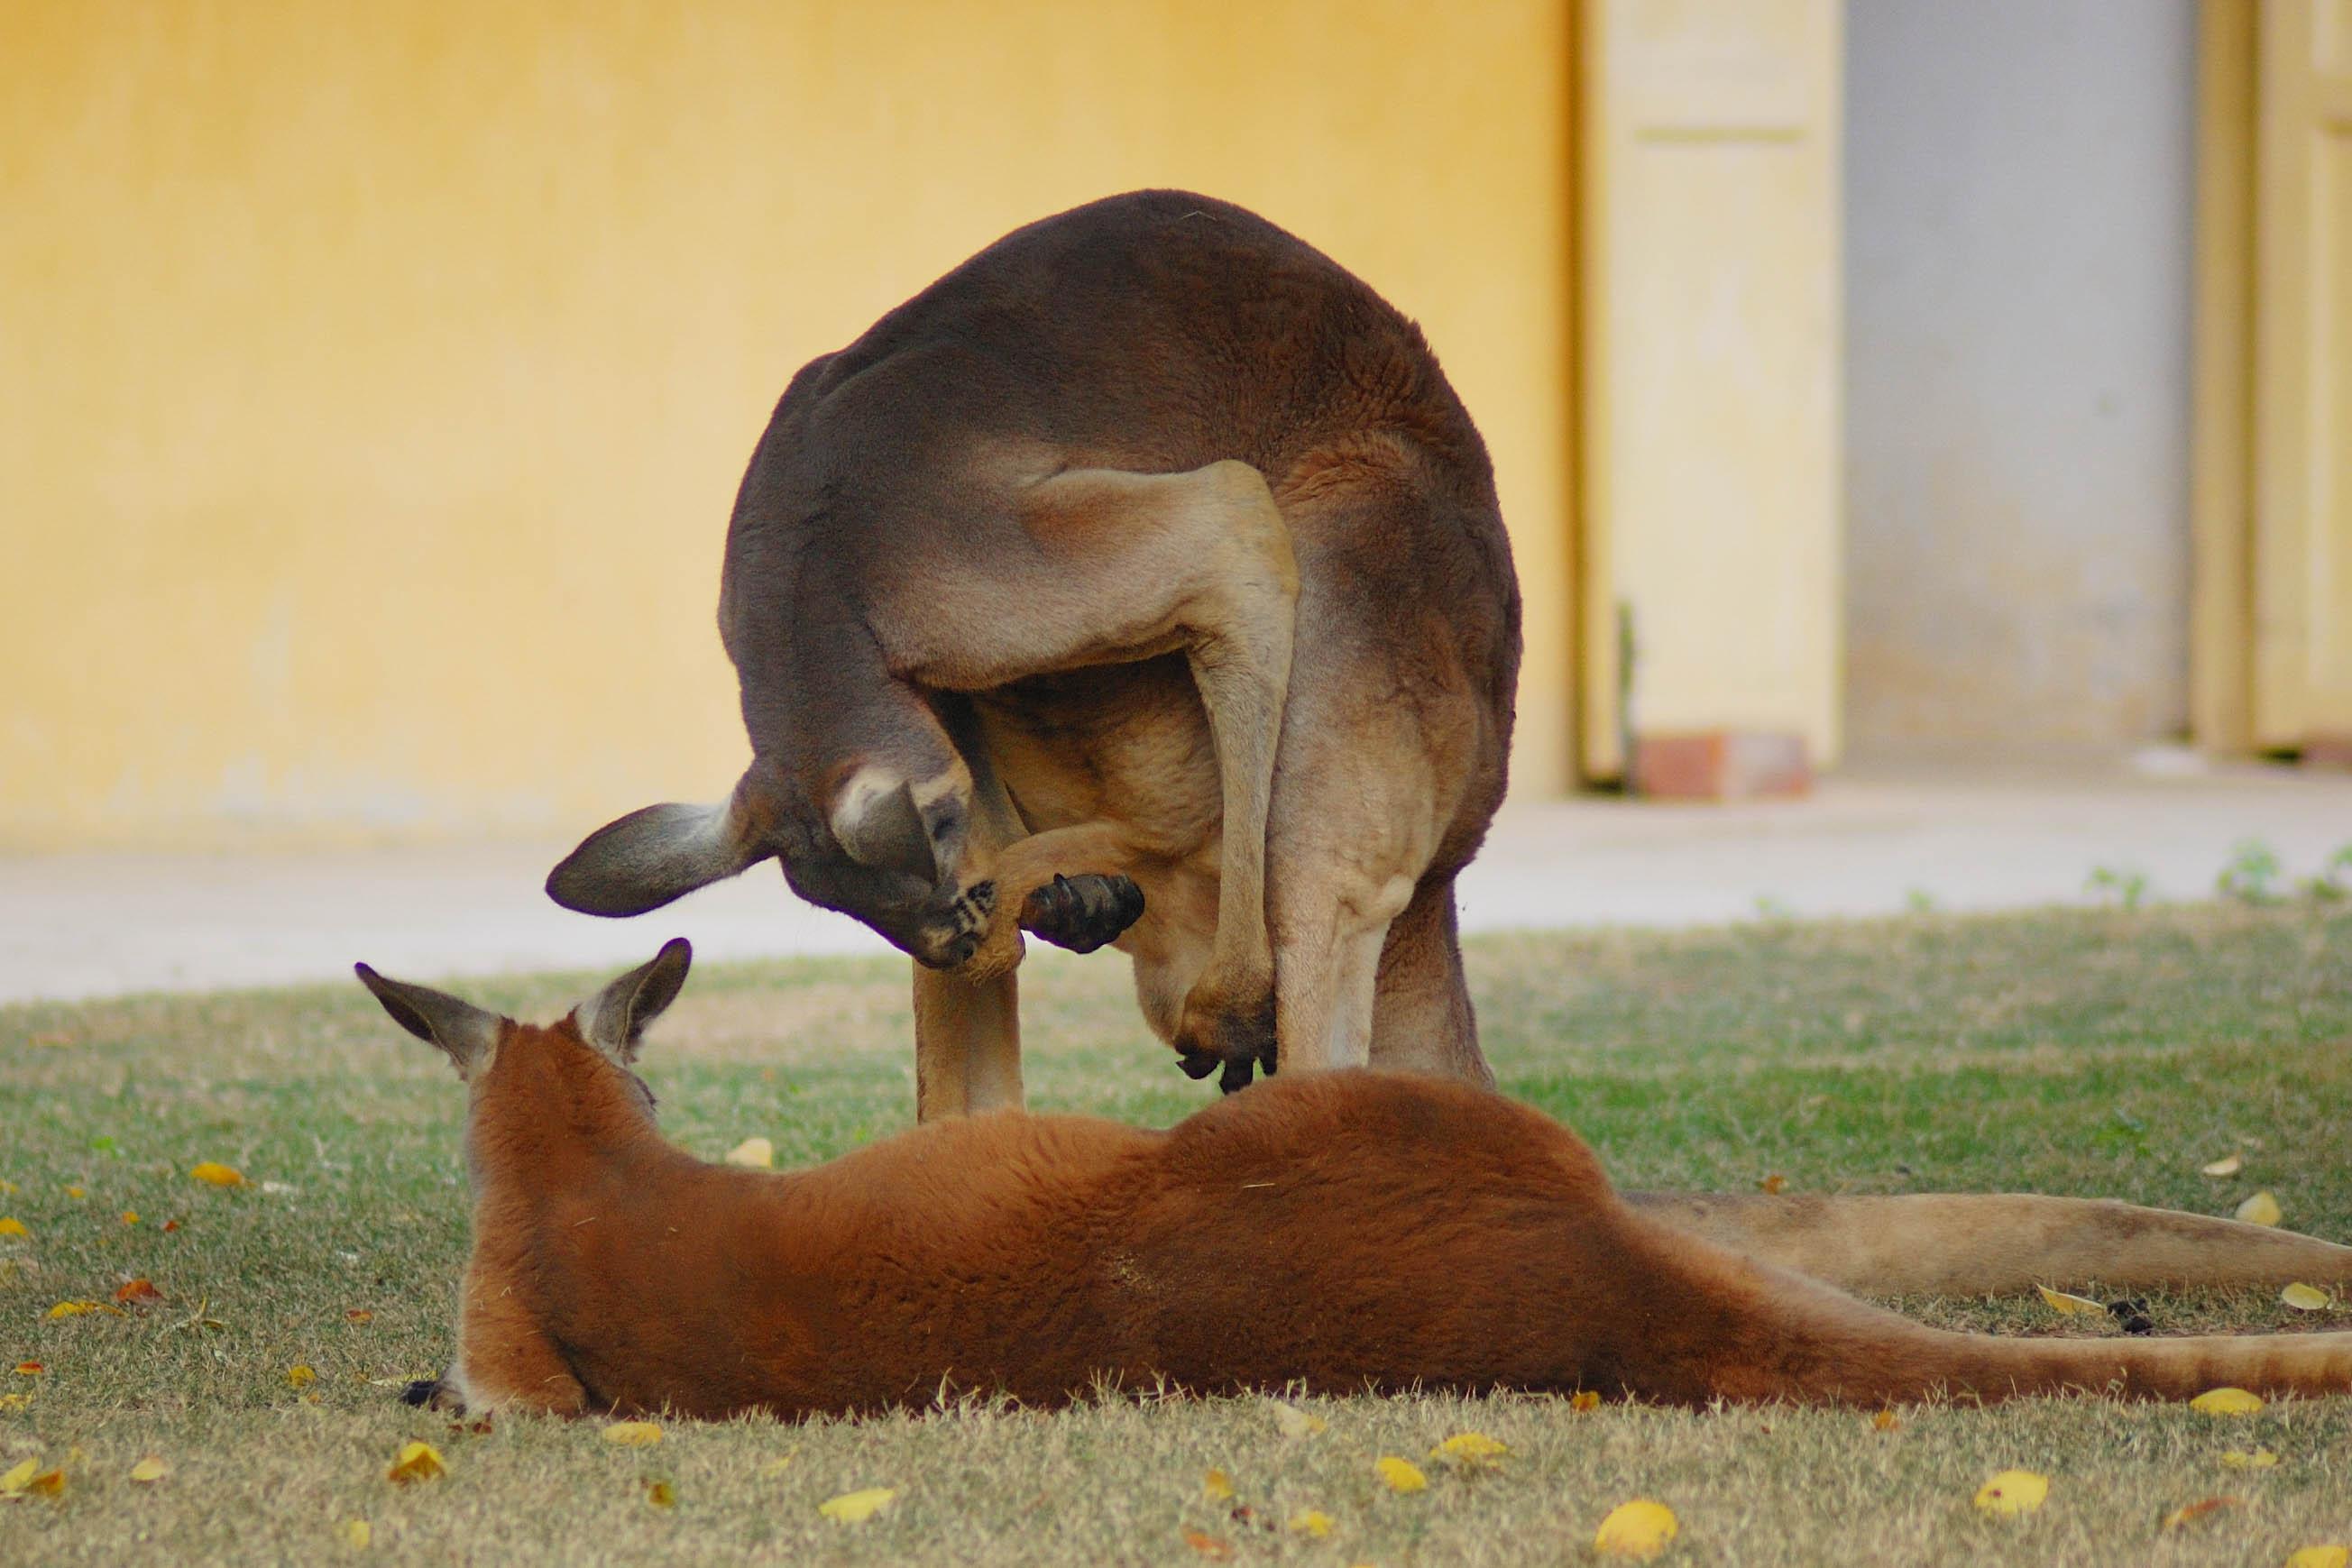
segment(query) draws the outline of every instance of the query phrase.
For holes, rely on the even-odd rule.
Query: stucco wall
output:
[[[1858,751],[1925,745],[2006,749],[2116,747],[2179,732],[2187,719],[2189,367],[2195,25],[2193,0],[1853,0],[1848,12],[1847,179],[1848,735]]]
[[[1077,202],[1141,184],[1190,185],[1250,204],[1324,247],[1421,319],[1492,445],[1530,609],[1517,784],[1551,790],[1567,779],[1567,8],[1554,0],[1337,0],[824,4],[632,5],[0,0],[0,845],[483,831],[580,831],[647,800],[706,796],[739,771],[745,747],[712,622],[726,511],[751,446],[790,372],[1009,227]]]

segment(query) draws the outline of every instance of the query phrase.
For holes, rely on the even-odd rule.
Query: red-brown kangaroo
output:
[[[2186,1398],[2214,1385],[2315,1395],[2352,1391],[2352,1333],[2022,1341],[1933,1330],[1653,1220],[1614,1194],[1590,1149],[1561,1125],[1492,1092],[1423,1076],[1347,1071],[1281,1079],[1218,1103],[1164,1133],[1087,1118],[1005,1112],[929,1124],[809,1171],[773,1175],[702,1163],[663,1141],[634,1061],[644,1029],[681,990],[691,953],[677,940],[551,1027],[520,1025],[443,993],[357,971],[394,1020],[446,1052],[470,1089],[467,1152],[475,1191],[473,1241],[446,1392],[471,1406],[580,1413],[859,1412],[928,1402],[944,1387],[1056,1404],[1104,1383],[1212,1392],[1277,1387],[1592,1390],[1679,1404],[1779,1398],[1874,1405],[1944,1395],[1984,1400],[2069,1390],[2137,1398]],[[2266,1230],[2252,1239],[2271,1271],[2352,1281],[2352,1249]],[[2140,1212],[2155,1223],[2229,1234],[2232,1223]]]

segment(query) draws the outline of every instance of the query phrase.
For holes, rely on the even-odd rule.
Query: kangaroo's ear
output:
[[[549,897],[569,910],[605,916],[628,916],[648,912],[709,883],[736,875],[775,852],[756,840],[732,799],[718,805],[660,804],[642,809],[595,831],[553,870],[545,883]]]
[[[448,1056],[461,1078],[468,1078],[494,1052],[506,1019],[446,993],[383,977],[363,962],[354,966],[357,977],[394,1020],[416,1037],[438,1047]]]
[[[829,819],[835,838],[852,859],[868,867],[902,873],[929,886],[939,881],[940,870],[931,836],[908,781],[870,768],[860,769],[843,785]]]
[[[676,999],[685,982],[692,961],[691,945],[682,937],[667,942],[652,961],[615,979],[576,1009],[575,1021],[583,1039],[623,1062],[634,1060],[644,1029]]]

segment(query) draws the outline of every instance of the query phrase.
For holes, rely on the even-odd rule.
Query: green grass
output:
[[[352,986],[0,1009],[0,1207],[32,1233],[0,1244],[0,1394],[30,1396],[0,1415],[0,1469],[28,1456],[66,1468],[65,1495],[0,1505],[0,1563],[351,1558],[343,1521],[370,1521],[375,1557],[473,1561],[1200,1562],[1184,1531],[1229,1542],[1238,1562],[1538,1563],[1586,1560],[1601,1516],[1628,1497],[1662,1498],[1682,1519],[1675,1562],[2277,1563],[2297,1545],[2352,1539],[2352,1399],[2279,1403],[2248,1421],[2071,1400],[1910,1411],[1889,1431],[1853,1414],[1776,1409],[1689,1414],[1528,1398],[1312,1401],[1328,1431],[1285,1439],[1263,1401],[1108,1401],[1054,1415],[983,1405],[861,1424],[671,1426],[658,1448],[614,1448],[590,1425],[503,1419],[485,1435],[399,1406],[391,1384],[440,1365],[467,1231],[455,1079]],[[2352,1239],[2352,915],[2323,909],[2231,907],[1819,925],[1775,923],[1689,936],[1513,936],[1470,946],[1485,1037],[1506,1089],[1576,1125],[1625,1185],[1880,1191],[2002,1188],[2105,1195],[2219,1214],[2268,1186],[2295,1228]],[[764,1134],[785,1165],[824,1158],[908,1124],[910,1021],[898,965],[841,962],[706,967],[655,1037],[645,1060],[671,1137],[705,1155]],[[1032,1103],[1166,1124],[1205,1100],[1135,1019],[1121,964],[1055,957],[1026,977]],[[1425,1493],[1390,1495],[1370,1466],[1468,1427],[1507,1441],[1511,1457],[1486,1473],[1431,1472]],[[2161,1326],[2282,1326],[2291,1313],[2263,1295],[2161,1299]],[[2030,1519],[1990,1520],[1968,1501],[1988,1474],[2016,1466],[2053,1476],[2050,1503]],[[458,988],[501,1009],[547,1016],[605,977],[575,974]],[[1905,1302],[1936,1321],[2052,1332],[2055,1320],[2024,1302]],[[143,1274],[168,1298],[145,1312],[47,1320],[53,1301],[100,1298]],[[450,1464],[440,1482],[395,1490],[383,1471],[407,1437],[436,1442]],[[900,1489],[890,1511],[850,1528],[818,1517],[820,1500],[866,1485]],[[2247,1504],[2165,1535],[2168,1510],[2215,1494]],[[230,1163],[257,1185],[224,1191],[188,1179],[198,1160]],[[2225,1469],[2220,1451],[2262,1446],[2281,1456],[2269,1470]],[[1323,1541],[1280,1528],[1307,1507],[1336,1521]],[[2216,1182],[2197,1166],[2242,1147],[2244,1174]],[[152,1487],[125,1478],[149,1453],[173,1468]],[[1210,1467],[1231,1473],[1234,1503],[1202,1495]],[[675,1487],[674,1509],[645,1500],[651,1479]]]

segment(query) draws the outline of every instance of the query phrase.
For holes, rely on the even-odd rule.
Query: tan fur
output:
[[[2273,1395],[2352,1391],[2352,1334],[2012,1340],[1931,1330],[1659,1222],[1614,1195],[1591,1152],[1567,1130],[1529,1109],[1470,1086],[1415,1076],[1346,1071],[1277,1081],[1222,1101],[1166,1133],[1012,1112],[943,1120],[812,1169],[781,1176],[703,1164],[664,1142],[627,1061],[635,1033],[683,979],[682,943],[615,986],[631,1032],[590,1044],[572,1017],[549,1029],[502,1022],[495,1051],[473,1059],[467,1141],[476,1208],[453,1379],[470,1405],[548,1411],[798,1416],[923,1404],[946,1388],[1056,1404],[1101,1383],[1222,1392],[1296,1385],[1332,1392],[1420,1387],[1588,1390],[1682,1404],[1767,1398],[1872,1405],[1943,1396],[1987,1400],[2072,1390],[2126,1397],[2182,1398],[2223,1383]],[[437,1040],[415,988],[363,975],[404,1026]]]

